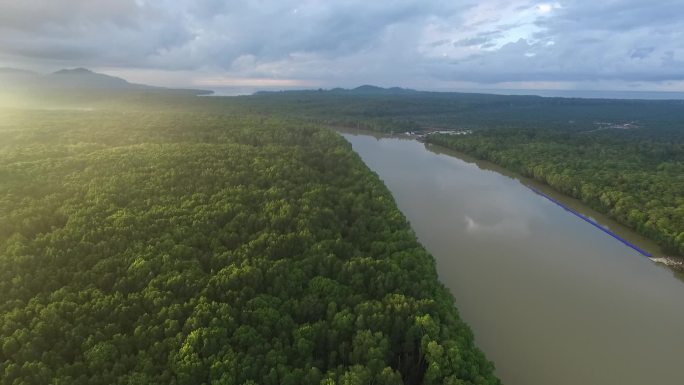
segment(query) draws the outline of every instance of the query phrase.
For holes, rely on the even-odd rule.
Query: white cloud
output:
[[[547,15],[554,11],[554,10],[561,9],[562,7],[561,3],[555,2],[557,3],[544,3],[538,4],[536,8],[539,13],[543,15]]]

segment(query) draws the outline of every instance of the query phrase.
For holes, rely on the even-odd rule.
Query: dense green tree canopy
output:
[[[255,110],[281,115],[304,117],[316,122],[385,132],[424,131],[458,129],[473,129],[474,136],[431,136],[428,141],[497,163],[512,170],[546,183],[558,190],[576,198],[659,243],[666,253],[684,255],[684,100],[630,100],[555,98],[457,93],[423,92],[409,90],[364,87],[355,90],[305,91],[265,93],[239,98],[236,102]]]
[[[460,319],[447,290],[438,282],[433,259],[420,245],[387,190],[339,135],[312,125],[276,118],[266,118],[236,109],[221,114],[200,109],[159,107],[159,111],[80,111],[0,110],[0,384],[464,384],[497,384],[491,364],[474,345],[471,332]]]

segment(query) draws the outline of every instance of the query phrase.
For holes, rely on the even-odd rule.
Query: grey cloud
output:
[[[99,1],[79,0],[61,0],[59,1],[7,1],[0,5],[0,25],[4,29],[10,29],[31,32],[57,32],[63,30],[75,30],[79,27],[101,23],[108,23],[125,27],[133,26],[141,20],[136,16],[144,16],[138,12],[142,10],[134,0],[103,0]]]
[[[538,19],[534,24],[541,29],[532,35],[533,40],[518,41],[476,56],[438,67],[435,76],[443,80],[470,80],[483,83],[491,83],[515,81],[555,81],[578,82],[609,80],[628,82],[661,82],[684,79],[684,65],[676,65],[675,58],[677,54],[684,56],[684,20],[680,16],[684,5],[684,1],[665,1],[656,3],[638,0],[591,3],[576,1],[566,1],[548,17]],[[475,39],[467,42],[480,42]]]
[[[476,37],[468,38],[456,41],[452,44],[456,47],[465,47],[478,46],[486,44],[490,42],[492,38],[476,36],[478,37]]]
[[[682,0],[660,0],[656,2],[640,0],[629,0],[593,2],[591,4],[578,0],[563,3],[564,7],[558,11],[558,15],[555,19],[551,19],[551,23],[559,26],[584,25],[594,30],[610,30],[618,32],[626,32],[632,29],[641,28],[648,26],[655,27],[682,23],[681,13],[684,6]]]
[[[145,59],[176,46],[180,46],[192,39],[192,34],[180,21],[180,15],[173,15],[161,7],[142,5],[133,0],[105,0],[96,2],[87,0],[65,0],[63,1],[34,1],[3,3],[0,7],[0,49],[5,57],[14,55],[20,61],[32,62],[38,60],[54,65],[61,63],[74,66],[87,65],[113,65],[134,66],[143,64]]]
[[[214,14],[210,25],[213,32],[208,33],[217,37],[221,44],[220,54],[234,57],[244,54],[256,55],[265,60],[275,60],[293,53],[312,52],[333,57],[354,52],[372,47],[383,35],[386,30],[394,25],[403,23],[418,22],[423,18],[451,7],[439,2],[401,1],[395,2],[390,6],[384,3],[361,1],[342,2],[327,6],[322,6],[316,2],[304,3],[284,1],[273,7],[242,7],[237,9],[226,6],[220,9],[219,14]]]
[[[594,2],[563,0],[560,7],[533,20],[521,20],[519,16],[505,17],[500,9],[529,14],[537,3],[526,0],[453,1],[449,0],[348,1],[284,0],[243,1],[235,0],[99,0],[33,0],[0,2],[0,65],[57,67],[76,66],[144,68],[174,70],[206,70],[240,76],[308,79],[331,85],[349,85],[362,82],[418,86],[448,80],[488,83],[519,81],[595,81],[603,79],[655,82],[684,79],[684,20],[681,16],[684,0],[629,0]],[[479,11],[478,18],[471,20],[473,10]],[[450,57],[451,50],[457,52],[457,60]],[[483,11],[474,7],[491,4]]]
[[[654,52],[655,48],[653,47],[640,47],[635,49],[631,51],[630,57],[634,59],[644,59],[648,57]]]
[[[498,30],[493,31],[486,31],[478,33],[476,36],[464,39],[458,40],[452,44],[456,47],[467,47],[476,46],[491,47],[495,45],[492,41],[502,36],[502,32]]]
[[[436,47],[443,46],[452,42],[448,39],[440,39],[442,40],[435,41],[431,43],[430,44],[431,47]]]

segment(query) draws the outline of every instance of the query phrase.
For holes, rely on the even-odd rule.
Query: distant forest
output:
[[[304,91],[265,93],[242,98],[242,102],[260,111],[304,117],[321,123],[395,133],[471,129],[474,135],[429,135],[427,141],[494,162],[516,172],[543,182],[561,192],[576,198],[659,243],[665,252],[674,255],[684,256],[684,100],[626,100],[553,98],[475,94],[422,92],[400,89],[387,89],[365,86],[354,90]]]
[[[566,133],[550,130],[497,129],[478,131],[472,135],[460,136],[433,135],[428,138],[429,142],[464,152],[499,164],[514,171],[543,182],[561,192],[576,198],[593,208],[608,215],[660,244],[664,252],[673,255],[684,255],[684,142],[672,139],[666,132],[649,131],[637,129],[631,130],[610,129],[583,133]]]
[[[402,89],[386,89],[369,86],[363,86],[353,90],[336,89],[327,91],[300,91],[266,92],[235,98],[236,102],[261,112],[309,119],[331,124],[393,133],[437,129],[487,129],[500,128],[523,129],[558,129],[567,132],[589,131],[600,127],[598,123],[634,123],[643,129],[647,129],[653,137],[667,136],[668,140],[684,141],[684,100],[636,100],[590,99],[460,93],[424,92]]]

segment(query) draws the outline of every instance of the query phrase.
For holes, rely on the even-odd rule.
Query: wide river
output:
[[[527,188],[533,182],[513,175],[491,164],[480,162],[411,140],[396,138],[380,138],[358,133],[342,133],[368,166],[385,182],[422,243],[436,258],[440,279],[451,291],[462,316],[472,327],[478,345],[495,364],[498,376],[508,385],[684,385],[684,283],[679,276],[643,256]],[[655,245],[599,214],[581,206],[577,201],[550,194],[598,221],[639,246],[657,255],[659,251]]]

